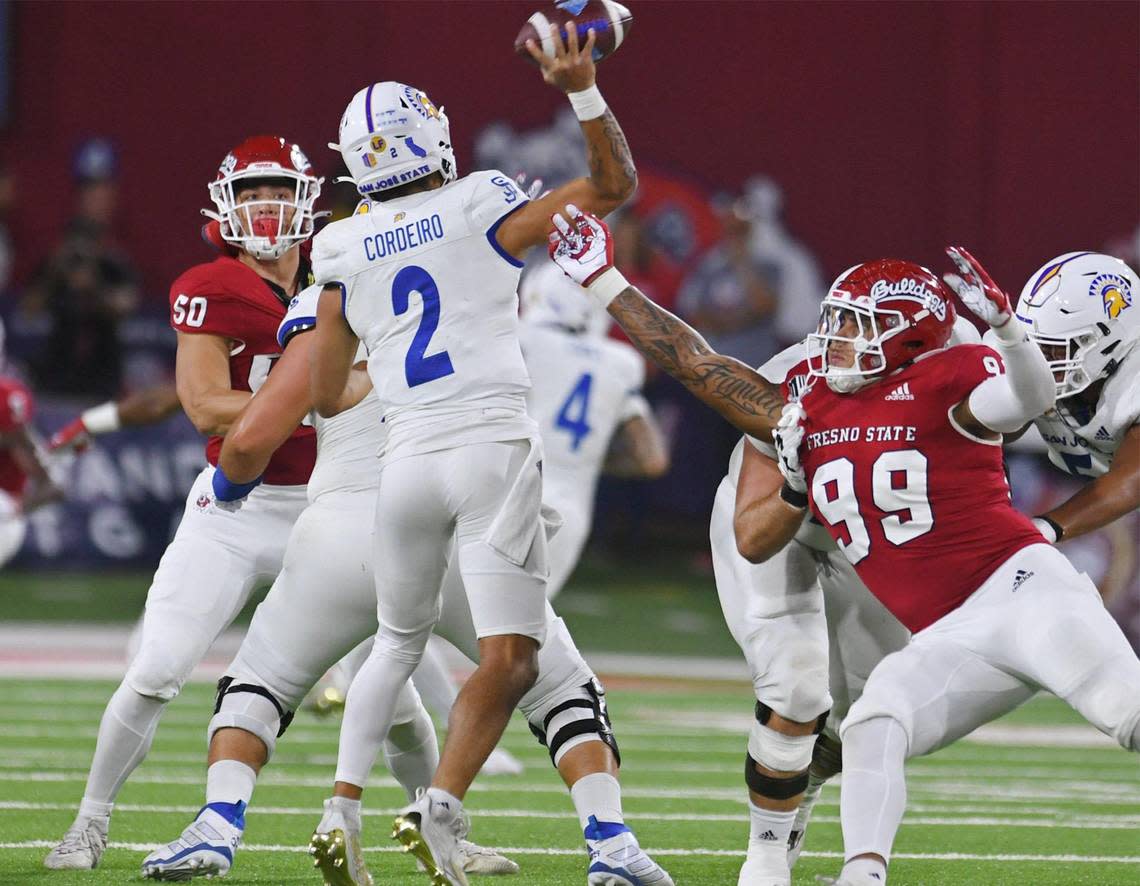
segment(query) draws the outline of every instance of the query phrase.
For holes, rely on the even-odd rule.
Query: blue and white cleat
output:
[[[641,849],[633,832],[624,823],[600,822],[592,815],[584,832],[590,861],[587,880],[588,886],[675,886],[672,878]]]
[[[198,877],[223,876],[229,872],[244,829],[244,814],[246,803],[214,803],[203,807],[194,821],[185,829],[177,840],[149,854],[142,863],[142,875],[144,879],[168,881],[183,881]]]

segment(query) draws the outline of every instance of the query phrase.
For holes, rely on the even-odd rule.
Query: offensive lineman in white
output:
[[[1057,398],[1054,408],[1034,420],[1054,464],[1074,476],[1093,479],[1069,499],[1033,520],[1046,539],[1054,544],[1098,529],[1140,507],[1140,341],[1140,278],[1122,260],[1090,252],[1073,252],[1057,257],[1038,270],[1023,287],[1015,316],[1028,326],[1029,335],[1042,350],[1055,377]]]
[[[774,499],[783,482],[773,445],[745,435],[730,456],[728,472],[718,489],[710,524],[710,538],[717,589],[727,624],[750,666],[757,700],[757,717],[750,736],[745,778],[749,789],[750,832],[747,856],[738,878],[738,886],[788,886],[811,810],[823,784],[842,769],[838,727],[878,661],[908,643],[910,633],[868,590],[825,530],[815,520],[805,520],[789,545],[767,558],[766,536],[779,526],[771,510],[781,504]],[[789,346],[757,370],[775,385],[785,382],[788,371],[803,359],[804,343]],[[978,333],[969,321],[959,317],[949,345],[980,341]]]
[[[533,383],[527,398],[528,411],[539,425],[544,447],[543,502],[558,512],[564,522],[549,544],[550,573],[547,584],[547,598],[552,599],[560,592],[576,565],[591,528],[597,482],[601,473],[632,477],[657,478],[668,471],[669,459],[662,434],[640,389],[644,379],[644,361],[628,344],[605,337],[611,319],[579,290],[554,263],[545,260],[525,275],[519,289],[523,307],[519,334],[523,355]]]
[[[479,643],[480,663],[453,706],[444,750],[431,787],[397,817],[393,835],[420,859],[436,881],[466,884],[457,843],[465,831],[461,800],[537,673],[536,654],[545,637],[546,537],[541,518],[541,440],[524,402],[529,381],[518,344],[516,287],[524,253],[545,241],[549,217],[572,196],[607,214],[625,201],[636,187],[636,175],[623,134],[594,84],[593,31],[580,49],[574,30],[564,44],[556,26],[551,28],[554,56],[528,46],[546,81],[569,94],[588,146],[590,173],[531,203],[507,176],[490,171],[457,179],[447,119],[421,91],[392,82],[371,85],[354,96],[341,121],[339,150],[360,193],[379,201],[371,212],[329,225],[314,244],[315,276],[325,287],[320,297],[311,385],[316,410],[325,417],[337,414],[360,340],[369,352],[368,371],[382,405],[387,429],[374,522],[373,558],[384,570],[376,576],[379,626],[372,652],[348,692],[333,795],[357,801],[391,720],[396,695],[416,666],[439,615],[440,586],[453,540]],[[590,865],[591,883],[629,883],[599,860]],[[608,803],[616,808],[617,784],[614,779]]]

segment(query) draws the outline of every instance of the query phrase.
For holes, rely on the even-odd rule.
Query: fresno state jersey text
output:
[[[273,364],[282,354],[277,339],[277,329],[285,314],[286,306],[266,281],[250,268],[233,257],[221,257],[209,263],[195,266],[184,273],[173,284],[170,292],[171,326],[180,333],[216,335],[231,340],[229,363],[231,389],[255,392],[264,382]],[[316,447],[313,427],[300,426],[274,453],[264,474],[264,482],[271,485],[302,485],[307,483],[315,460]],[[223,437],[215,435],[208,438],[206,453],[209,463],[216,465]]]
[[[34,404],[30,391],[17,379],[0,375],[0,434],[8,434],[28,425],[32,419]],[[27,479],[24,472],[8,448],[0,449],[0,489],[18,499],[22,497]]]
[[[998,566],[1023,547],[1044,541],[1029,519],[1013,509],[1003,468],[1001,444],[976,438],[955,426],[949,412],[987,377],[1005,372],[997,353],[982,345],[963,345],[930,353],[897,373],[850,393],[838,394],[817,378],[801,398],[807,416],[801,456],[808,481],[811,507],[870,590],[910,631],[919,631],[959,606]],[[789,371],[789,378],[803,374],[801,366]]]

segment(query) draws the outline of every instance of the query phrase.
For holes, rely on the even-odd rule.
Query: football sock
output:
[[[879,883],[886,884],[887,880],[886,868],[878,859],[858,858],[846,863],[842,870],[842,875],[860,884],[869,883]]]
[[[143,760],[148,752],[165,702],[159,699],[142,696],[122,683],[112,696],[103,715],[99,728],[96,747],[83,799],[84,804],[105,804],[109,810],[126,779]]]
[[[354,679],[347,696],[340,736],[336,780],[360,787],[364,786],[387,735],[400,691],[416,665],[395,656],[387,656],[374,650]]]
[[[412,676],[412,680],[424,703],[440,723],[446,726],[452,708],[459,692],[446,665],[440,641],[433,636],[429,641],[420,662]]]
[[[425,709],[421,708],[418,717],[410,722],[394,724],[388,733],[383,746],[384,757],[390,771],[404,789],[410,801],[414,799],[417,789],[429,787],[439,761],[439,748],[433,724]]]
[[[906,807],[906,789],[904,769],[907,749],[906,733],[898,722],[888,717],[878,717],[852,725],[844,734],[843,766],[843,784],[840,801],[840,811],[845,850],[848,857],[872,853],[889,860],[891,848]]]
[[[822,788],[828,779],[818,776],[809,769],[809,780],[800,804],[797,810],[792,830],[802,831],[810,818],[812,810],[818,798]]]
[[[232,803],[243,802],[248,805],[255,786],[257,775],[251,767],[237,760],[220,760],[208,766],[207,775],[206,798],[207,805],[215,803]]]
[[[775,847],[781,855],[786,853],[788,841],[797,810],[777,811],[765,809],[758,806],[749,799],[750,831],[749,846],[761,848],[768,846]]]
[[[620,784],[618,780],[608,773],[592,773],[577,780],[570,789],[571,797],[578,815],[583,832],[587,828],[591,817],[601,822],[624,823],[622,809]]]

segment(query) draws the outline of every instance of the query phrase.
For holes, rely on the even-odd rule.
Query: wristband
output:
[[[1064,538],[1064,530],[1062,526],[1054,520],[1045,515],[1040,515],[1032,519],[1033,524],[1050,544],[1057,544]]]
[[[80,417],[84,427],[89,435],[94,436],[113,432],[120,429],[120,419],[117,404],[113,401],[109,401],[98,406],[89,409],[82,413]]]
[[[785,503],[798,510],[803,510],[807,508],[808,504],[808,498],[806,492],[802,492],[794,489],[785,481],[779,491],[779,496]]]
[[[610,304],[621,292],[630,287],[629,283],[617,268],[609,267],[602,272],[591,282],[586,287],[587,291],[596,299],[603,309],[607,308]]]
[[[262,475],[247,483],[234,483],[227,478],[222,468],[218,465],[212,478],[212,486],[216,500],[224,502],[236,501],[244,498],[262,482]]]
[[[576,116],[579,121],[593,120],[602,116],[607,109],[606,102],[595,84],[584,90],[566,93]]]

